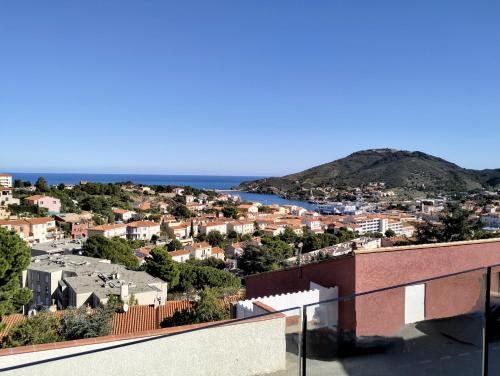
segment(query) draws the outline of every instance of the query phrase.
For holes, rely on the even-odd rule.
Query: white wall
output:
[[[203,329],[104,351],[72,357],[3,373],[2,375],[16,376],[35,375],[66,376],[110,375],[131,376],[143,375],[154,376],[174,375],[179,376],[211,375],[216,376],[236,376],[257,375],[284,370],[286,366],[285,318],[276,318]],[[71,354],[76,355],[85,351],[106,348],[113,345],[129,343],[134,340],[125,340],[106,343],[53,350],[40,351],[0,357],[0,373],[2,368]]]
[[[333,287],[327,288],[310,281],[310,290],[250,299],[236,303],[236,317],[241,318],[257,316],[263,312],[252,303],[258,301],[278,311],[280,311],[296,307],[301,307],[305,305],[317,303],[321,301],[334,299],[338,297],[338,287]],[[314,305],[308,307],[307,312],[308,321],[315,320],[319,325],[336,326],[338,321],[338,302],[330,302],[330,303]],[[287,316],[294,316],[302,312],[297,309],[281,312]]]

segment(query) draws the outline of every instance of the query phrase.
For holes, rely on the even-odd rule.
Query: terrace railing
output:
[[[264,374],[285,375],[441,375],[500,375],[500,264],[365,292],[280,311],[265,312],[249,318],[202,324],[179,328],[171,328],[116,337],[107,337],[0,350],[0,373],[7,375],[63,375],[116,374],[121,376],[145,374],[150,375],[256,375]]]

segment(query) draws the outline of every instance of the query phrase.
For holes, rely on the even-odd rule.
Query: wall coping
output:
[[[42,351],[51,350],[90,345],[143,338],[165,336],[205,329],[250,323],[286,317],[283,313],[277,312],[270,314],[249,318],[243,320],[239,319],[233,319],[172,327],[132,333],[127,334],[111,335],[106,336],[82,339],[59,342],[22,346],[10,348],[0,349],[0,357],[5,356]]]
[[[436,243],[425,244],[411,245],[377,248],[373,249],[364,249],[354,250],[354,255],[359,255],[377,253],[389,252],[411,250],[421,249],[440,248],[458,246],[496,243],[500,243],[500,238],[493,238],[489,239],[484,239],[452,242]]]

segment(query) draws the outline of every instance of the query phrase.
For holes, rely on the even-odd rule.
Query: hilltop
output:
[[[237,189],[255,192],[266,193],[273,193],[289,197],[300,197],[305,190],[320,187],[331,187],[337,189],[360,187],[377,182],[384,183],[386,188],[406,188],[429,191],[443,191],[447,192],[466,191],[500,186],[500,169],[488,170],[478,170],[466,169],[440,158],[418,151],[409,151],[390,149],[371,149],[356,152],[346,157],[299,172],[281,177],[275,177],[242,183]]]

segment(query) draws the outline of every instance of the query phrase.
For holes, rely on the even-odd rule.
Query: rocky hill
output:
[[[297,197],[301,196],[300,192],[306,189],[320,187],[348,188],[365,186],[370,183],[381,182],[388,188],[408,188],[420,190],[452,191],[468,191],[484,188],[493,188],[500,185],[500,169],[490,170],[478,170],[466,169],[440,158],[417,151],[414,152],[390,149],[373,149],[356,152],[344,158],[308,169],[304,171],[281,177],[274,177],[243,183],[237,188],[242,190],[265,193],[274,193],[282,196]]]

